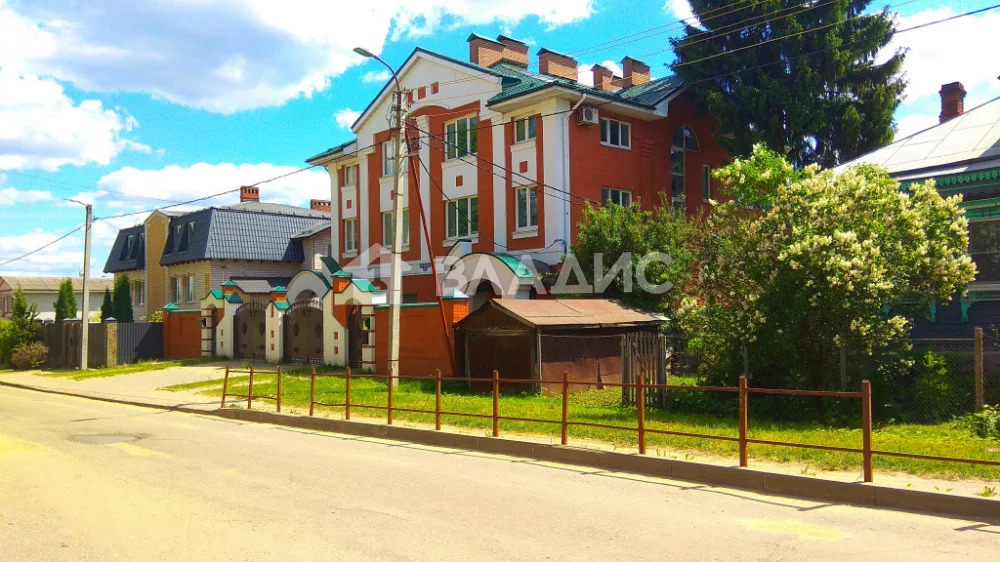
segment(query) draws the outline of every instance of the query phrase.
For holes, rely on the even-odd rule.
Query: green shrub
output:
[[[975,413],[969,414],[959,419],[956,423],[958,427],[970,431],[972,434],[982,438],[990,438],[1000,440],[1000,405],[994,406],[987,405],[981,410]]]
[[[20,370],[37,369],[42,367],[46,364],[48,355],[48,348],[40,342],[33,342],[18,347],[14,350],[11,361],[13,367]]]
[[[9,363],[13,351],[17,344],[16,330],[12,321],[4,319],[0,319],[0,364]]]

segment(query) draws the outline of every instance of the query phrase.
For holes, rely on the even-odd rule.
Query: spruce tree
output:
[[[112,296],[110,290],[106,288],[104,295],[102,304],[100,310],[101,318],[101,322],[105,322],[109,318],[113,317],[113,307]]]
[[[128,278],[124,276],[120,276],[115,279],[112,306],[112,312],[115,319],[120,323],[129,323],[133,322],[133,311],[131,301],[130,287]]]
[[[60,284],[57,299],[54,305],[55,313],[55,321],[60,322],[66,319],[73,319],[76,317],[77,307],[72,282],[68,277]]]
[[[805,6],[798,0],[761,0],[736,6],[729,0],[691,0],[690,4],[704,29],[687,26],[685,36],[671,40],[677,58],[672,69],[691,86],[696,106],[718,120],[717,141],[733,156],[747,156],[758,142],[786,156],[798,168],[814,163],[829,167],[892,142],[894,135],[893,115],[906,85],[900,71],[905,52],[894,52],[884,62],[876,63],[876,57],[894,36],[893,22],[887,10],[864,14],[872,0],[838,0]]]
[[[33,303],[29,305],[22,289],[19,286],[15,293],[11,319],[13,326],[13,338],[15,343],[14,348],[24,344],[30,343],[36,339],[37,331],[35,324],[38,316],[37,306]]]

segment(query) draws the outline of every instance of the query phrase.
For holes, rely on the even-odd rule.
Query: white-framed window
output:
[[[515,225],[517,230],[533,229],[538,227],[537,187],[522,187],[515,190],[515,203],[516,207],[515,218],[516,218]]]
[[[471,197],[452,199],[446,203],[446,234],[448,239],[463,237],[474,236],[478,234],[478,197],[473,196]]]
[[[514,120],[514,139],[515,143],[535,139],[537,132],[537,125],[535,115],[530,117],[524,118]]]
[[[456,120],[447,124],[445,128],[447,148],[446,151],[446,159],[461,158],[469,154],[476,154],[478,150],[478,133],[477,131],[478,121],[477,117],[473,116]]]
[[[631,128],[629,123],[607,118],[601,118],[600,123],[601,143],[608,146],[623,148],[631,148],[631,143],[630,134]]]
[[[711,167],[707,164],[702,166],[702,184],[703,198],[704,202],[709,202],[712,196],[711,187]]]
[[[358,248],[357,243],[357,219],[344,219],[344,249],[345,253],[352,253],[357,252]]]
[[[133,305],[144,305],[146,301],[145,287],[145,283],[141,281],[134,281],[132,284],[132,294],[131,296]]]
[[[383,237],[383,246],[391,250],[393,241],[393,228],[392,211],[382,213]],[[410,242],[409,229],[409,208],[403,209],[403,217],[402,244],[404,248],[408,246]]]
[[[353,185],[357,183],[357,169],[355,165],[351,165],[343,168],[344,174],[344,178],[343,185]]]
[[[382,176],[392,176],[394,173],[395,143],[393,140],[382,142]]]
[[[186,278],[186,301],[190,303],[195,302],[195,277],[192,275],[188,275]]]
[[[623,207],[631,205],[632,201],[632,196],[631,191],[622,189],[605,187],[602,190],[601,202],[604,203],[610,202]]]
[[[691,129],[685,125],[680,125],[675,129],[672,139],[670,155],[671,163],[671,198],[676,209],[681,210],[685,209],[686,191],[685,187],[686,175],[685,153],[689,151],[695,152],[699,151],[698,141]]]
[[[181,302],[181,298],[182,292],[181,287],[182,279],[179,277],[173,277],[171,280],[171,285],[172,289],[171,300],[173,303],[177,303]]]

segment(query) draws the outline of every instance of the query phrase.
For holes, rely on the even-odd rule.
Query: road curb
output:
[[[810,477],[766,472],[748,468],[720,466],[632,454],[530,442],[507,438],[498,438],[373,423],[281,414],[271,412],[229,408],[209,410],[182,405],[168,405],[123,398],[79,393],[0,381],[1,386],[127,405],[313,430],[443,447],[667,478],[703,484],[722,486],[781,496],[907,511],[1000,521],[1000,502],[993,500],[879,486],[875,484],[840,482]]]

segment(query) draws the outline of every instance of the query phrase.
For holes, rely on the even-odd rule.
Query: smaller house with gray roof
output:
[[[259,187],[242,187],[240,203],[187,212],[155,211],[140,225],[121,230],[108,257],[104,272],[128,277],[131,285],[136,318],[141,319],[169,304],[180,310],[196,310],[209,291],[232,279],[251,301],[257,295],[268,295],[275,287],[286,286],[297,272],[319,268],[320,259],[330,254],[329,228],[330,224],[329,201],[312,200],[309,209],[260,201]]]
[[[15,292],[20,288],[23,292],[29,305],[35,305],[38,310],[38,320],[55,320],[55,302],[58,296],[59,286],[65,281],[65,277],[15,276],[2,275],[0,279],[0,318],[9,319],[12,315]],[[91,313],[96,313],[100,311],[104,291],[112,287],[112,280],[108,278],[97,278],[90,280],[89,292]],[[82,278],[71,278],[77,306],[77,318],[82,318],[83,290]]]
[[[839,169],[865,163],[884,166],[905,192],[912,184],[933,180],[942,196],[962,195],[962,206],[969,221],[969,251],[979,273],[965,295],[955,295],[950,303],[928,302],[928,320],[917,319],[913,331],[915,337],[971,337],[975,326],[1000,325],[1000,97],[966,111],[964,107],[965,89],[961,83],[956,82],[941,86],[941,110],[937,124],[842,165]]]

